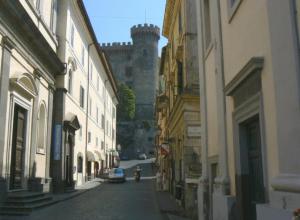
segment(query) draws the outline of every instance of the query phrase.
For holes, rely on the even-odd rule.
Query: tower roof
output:
[[[140,34],[152,34],[159,38],[160,38],[160,28],[158,26],[151,24],[149,24],[145,23],[144,25],[140,24],[136,25],[131,28],[131,37],[133,37]]]

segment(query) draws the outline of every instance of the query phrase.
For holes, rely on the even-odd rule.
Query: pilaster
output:
[[[35,69],[37,70],[34,70],[34,78],[36,86],[38,90],[37,92],[37,96],[35,97],[33,102],[32,119],[31,132],[30,159],[30,174],[29,172],[30,178],[35,178],[35,174],[31,172],[33,172],[33,170],[36,170],[35,165],[36,167],[35,160],[37,145],[37,132],[39,107],[39,94],[40,78],[40,74],[36,74],[39,73],[39,70]]]
[[[53,110],[55,86],[53,84],[49,84],[48,91],[48,113],[49,111],[48,116],[48,132],[46,148],[46,174],[45,176],[48,180],[50,177],[50,166],[51,152],[51,148],[52,130],[52,125],[53,113],[52,115]]]
[[[0,74],[0,124],[6,126],[7,101],[8,97],[9,82],[10,66],[11,56],[11,52],[15,46],[14,44],[8,36],[4,36],[1,43],[2,45],[2,56]],[[0,182],[3,175],[2,173],[3,171],[3,162],[5,143],[5,134],[6,128],[2,128],[4,129],[0,129]]]

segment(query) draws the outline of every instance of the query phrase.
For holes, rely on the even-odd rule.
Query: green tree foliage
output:
[[[135,115],[135,111],[136,99],[135,95],[132,89],[130,89],[127,85],[123,84],[122,83],[119,87],[118,93],[120,101],[119,104],[117,114],[118,112],[118,119],[121,120],[130,120],[134,119]]]

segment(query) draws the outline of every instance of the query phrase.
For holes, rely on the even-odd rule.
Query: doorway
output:
[[[13,129],[12,144],[11,163],[10,188],[11,190],[22,189],[23,185],[23,179],[25,163],[25,154],[26,132],[26,126],[27,112],[28,111],[16,104],[14,110]]]
[[[68,137],[68,141],[66,145],[66,149],[65,164],[66,182],[66,186],[69,187],[73,186],[74,185],[73,174],[73,143],[72,139],[73,139],[71,135]]]
[[[240,189],[242,208],[242,219],[247,220],[256,220],[256,204],[265,203],[265,198],[264,179],[262,161],[261,133],[259,115],[257,115],[240,124],[239,128],[240,134],[241,160],[242,175]]]
[[[91,179],[91,173],[92,167],[92,163],[93,162],[89,161],[87,163],[87,178],[89,182]]]

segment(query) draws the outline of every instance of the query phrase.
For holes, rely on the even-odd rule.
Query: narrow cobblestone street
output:
[[[24,217],[6,218],[8,219],[21,220],[38,220],[42,219],[47,220],[51,220],[55,219],[60,220],[137,220],[162,220],[163,218],[160,212],[157,201],[155,190],[154,180],[142,180],[138,183],[134,181],[130,180],[123,184],[116,184],[104,183],[97,187],[72,199],[64,201],[46,208],[41,209],[34,212],[29,217]],[[151,176],[152,174],[150,164],[141,165],[143,172],[143,176]],[[128,169],[127,173],[129,177],[132,176],[132,169]]]

